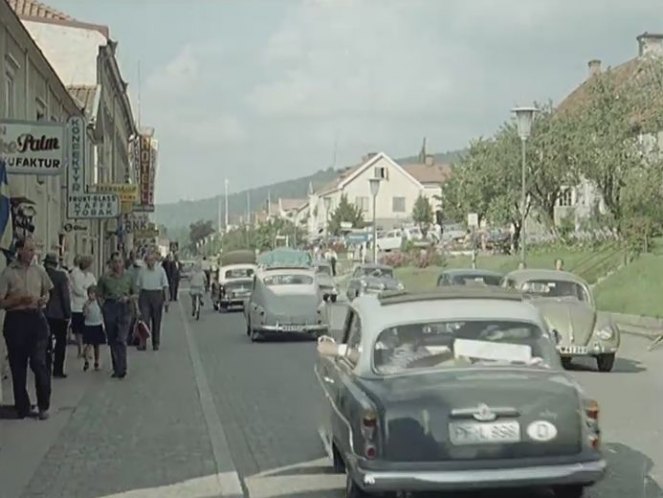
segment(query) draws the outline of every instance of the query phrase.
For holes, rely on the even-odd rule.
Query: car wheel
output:
[[[336,445],[332,443],[332,447],[333,467],[334,473],[341,474],[346,473],[346,467],[340,452],[336,446]]]
[[[336,303],[337,299],[337,295],[332,295],[331,297],[331,301],[332,303]]]
[[[615,354],[604,354],[600,355],[596,358],[598,370],[601,372],[609,372],[613,369],[615,361]]]
[[[368,498],[372,496],[371,494],[361,489],[354,481],[350,474],[346,470],[346,485],[345,498]]]
[[[554,494],[556,498],[582,498],[584,491],[584,487],[580,485],[570,485],[568,486],[563,486],[554,488]]]
[[[571,367],[572,363],[572,358],[568,357],[562,357],[561,360],[562,365],[564,369],[568,369]]]
[[[213,308],[215,311],[219,311],[220,307],[220,305],[218,303],[214,302],[213,304]]]

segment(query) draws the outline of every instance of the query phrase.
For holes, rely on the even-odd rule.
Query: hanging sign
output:
[[[25,121],[2,119],[0,123],[0,156],[5,159],[8,173],[31,175],[57,175],[62,172],[64,160],[64,137],[65,133],[63,124],[45,121]]]
[[[93,219],[114,218],[120,215],[120,203],[117,194],[81,194],[79,195],[68,195],[68,209],[69,207],[68,217],[72,219]]]

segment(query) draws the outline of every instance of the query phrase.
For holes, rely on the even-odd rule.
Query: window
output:
[[[392,206],[392,212],[397,213],[402,213],[406,212],[406,208],[405,197],[393,197]]]
[[[374,168],[374,177],[377,178],[383,179],[387,180],[387,171],[386,167],[380,166]]]
[[[369,211],[369,197],[365,196],[357,196],[355,199],[355,204],[357,208],[365,212]]]
[[[520,287],[522,291],[530,295],[545,298],[569,298],[585,302],[590,302],[590,293],[584,286],[576,282],[560,280],[529,280]]]
[[[15,83],[14,74],[10,71],[5,71],[5,115],[9,118],[15,118],[16,114],[16,104]]]
[[[263,281],[267,286],[290,285],[311,285],[314,283],[314,279],[310,276],[306,275],[292,274],[285,274],[281,275],[276,275],[264,278]]]
[[[573,188],[566,187],[561,190],[558,200],[558,205],[562,207],[568,207],[573,206]]]

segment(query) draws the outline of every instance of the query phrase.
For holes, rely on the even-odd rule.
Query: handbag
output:
[[[150,333],[150,329],[146,322],[140,319],[138,319],[134,325],[133,336],[138,339],[143,343],[149,339],[151,334]]]

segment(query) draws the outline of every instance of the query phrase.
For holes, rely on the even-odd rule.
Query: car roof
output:
[[[460,268],[451,269],[442,271],[440,275],[465,275],[486,276],[490,276],[501,277],[504,275],[502,273],[490,270],[484,269]]]
[[[501,288],[447,287],[437,291],[421,293],[398,292],[386,293],[379,297],[372,295],[361,296],[353,301],[352,305],[357,311],[362,321],[362,333],[366,332],[369,341],[373,340],[381,332],[387,328],[411,322],[430,321],[465,320],[488,318],[541,323],[541,315],[537,308],[524,299],[520,292]]]
[[[547,279],[561,281],[579,283],[588,286],[586,281],[573,273],[561,270],[547,269],[522,269],[510,272],[505,277],[519,282],[523,282],[529,280]]]
[[[315,273],[312,269],[308,268],[294,267],[270,267],[268,268],[263,268],[260,272],[261,276],[284,275],[304,275],[311,276]]]
[[[355,268],[368,269],[372,269],[389,270],[393,270],[393,267],[384,264],[366,263],[362,263],[364,264],[360,264]]]
[[[232,264],[222,265],[220,268],[223,270],[227,269],[240,268],[249,268],[256,269],[258,265],[254,263],[235,263],[237,264]]]

